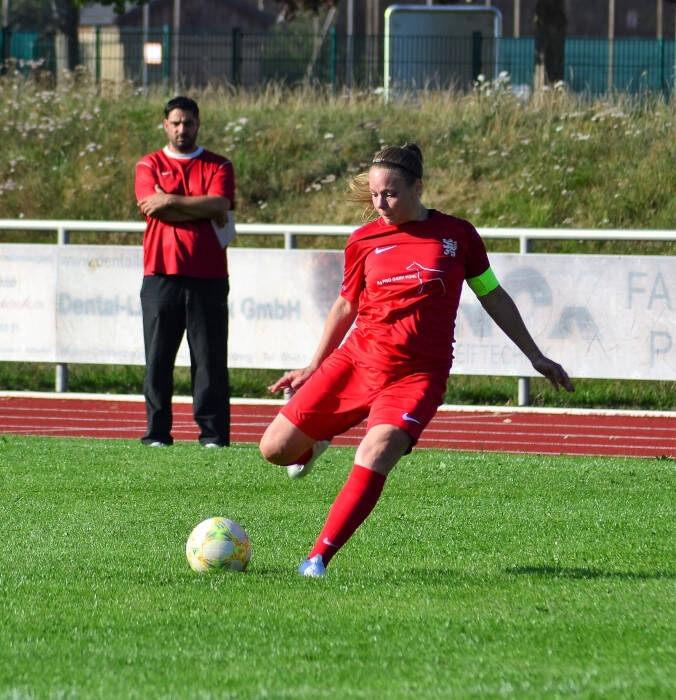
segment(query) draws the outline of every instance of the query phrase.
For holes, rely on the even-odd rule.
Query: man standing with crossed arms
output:
[[[190,98],[178,96],[165,105],[163,127],[168,139],[166,147],[142,158],[136,166],[135,192],[139,207],[147,222],[143,241],[144,269],[141,297],[146,364],[144,387],[147,416],[147,431],[141,440],[145,445],[160,447],[171,445],[173,377],[176,355],[184,333],[189,344],[194,418],[200,429],[199,442],[206,447],[224,447],[230,444],[229,382],[227,360],[229,282],[226,251],[215,230],[224,225],[235,202],[235,182],[233,164],[226,158],[199,147],[196,142],[200,124],[198,104]]]

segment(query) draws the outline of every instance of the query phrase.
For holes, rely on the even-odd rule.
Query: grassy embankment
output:
[[[232,158],[238,176],[238,218],[239,222],[330,223],[357,225],[363,212],[347,196],[347,183],[382,145],[417,140],[426,156],[426,204],[472,220],[477,226],[589,228],[670,229],[676,219],[676,141],[673,128],[676,109],[659,98],[586,100],[554,91],[525,103],[516,99],[504,85],[489,85],[465,97],[445,93],[408,96],[384,106],[381,95],[272,88],[252,94],[209,89],[196,94],[202,109],[201,143]],[[133,196],[133,167],[139,156],[164,144],[160,115],[165,95],[64,85],[55,90],[28,84],[10,75],[1,80],[3,158],[0,164],[0,218],[111,220],[140,220]],[[674,409],[672,382],[584,380],[573,395],[554,394],[543,381],[533,380],[531,390],[534,405]],[[140,393],[142,367],[71,366],[69,390]],[[445,400],[450,403],[504,404],[516,402],[517,379],[497,377],[453,377]],[[534,245],[535,252],[674,254],[674,245],[669,243],[549,242]],[[54,366],[0,362],[0,389],[53,389]],[[234,396],[266,395],[264,387],[278,371],[232,370]],[[189,393],[189,372],[178,368],[175,383],[178,393]],[[140,235],[106,235],[106,242],[140,245]],[[514,242],[488,241],[489,251],[515,250]],[[279,241],[241,238],[234,245],[279,245]],[[300,245],[336,247],[336,240],[303,240]],[[0,241],[25,241],[27,236],[0,232]],[[34,234],[30,241],[53,242],[52,234]],[[94,242],[98,238],[88,235],[79,241]]]

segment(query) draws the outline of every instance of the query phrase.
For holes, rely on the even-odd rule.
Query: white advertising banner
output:
[[[542,351],[561,362],[574,377],[676,380],[676,257],[493,254],[490,261],[501,283],[514,298]],[[73,363],[144,364],[139,293],[142,275],[142,253],[139,246],[61,246],[4,244],[0,246],[0,360]],[[343,252],[325,251],[232,248],[228,251],[230,271],[230,366],[287,369],[307,364],[321,335],[324,321],[341,285]],[[535,374],[527,361],[488,317],[469,289],[465,287],[457,319],[454,373],[523,376]],[[188,365],[188,352],[184,341],[177,362]]]
[[[234,249],[228,250],[230,275],[230,319],[229,358],[233,367],[293,368],[303,366],[311,359],[322,332],[325,319],[338,294],[342,280],[343,264],[343,252],[302,250]]]
[[[52,245],[0,245],[0,360],[31,362],[56,362],[56,320],[55,295],[57,268],[57,248]]]
[[[144,364],[140,299],[140,287],[142,276],[142,248],[135,246],[82,246],[70,245],[58,248],[58,276],[56,288],[57,355],[59,362],[117,364]]]
[[[544,353],[562,363],[573,377],[585,377],[629,379],[676,379],[676,257],[570,255],[492,254],[491,263],[501,284],[514,299],[529,329]],[[488,317],[469,290],[465,287],[457,320],[454,373],[529,376],[536,374],[526,359]]]

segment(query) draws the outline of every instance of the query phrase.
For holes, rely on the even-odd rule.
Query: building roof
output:
[[[112,5],[103,5],[99,3],[90,3],[80,9],[80,26],[102,26],[119,24],[121,20],[127,25],[124,21],[140,15],[143,10],[137,5],[132,5],[121,15],[117,13]],[[239,17],[245,17],[254,23],[258,23],[262,26],[269,26],[275,23],[276,18],[269,13],[262,11],[245,0],[202,0],[203,4],[219,5],[221,10],[224,7]],[[173,6],[173,0],[148,0],[148,6],[158,7],[163,6]],[[190,0],[192,6],[196,5],[199,0]],[[188,9],[187,0],[183,0],[185,5],[182,9]]]

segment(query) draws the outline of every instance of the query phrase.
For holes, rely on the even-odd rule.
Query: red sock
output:
[[[320,554],[325,567],[337,552],[347,541],[373,510],[382,492],[386,480],[386,476],[355,464],[347,480],[331,506],[324,526],[310,553],[310,557]]]
[[[305,465],[311,458],[313,454],[313,448],[310,448],[297,459],[293,464]]]

